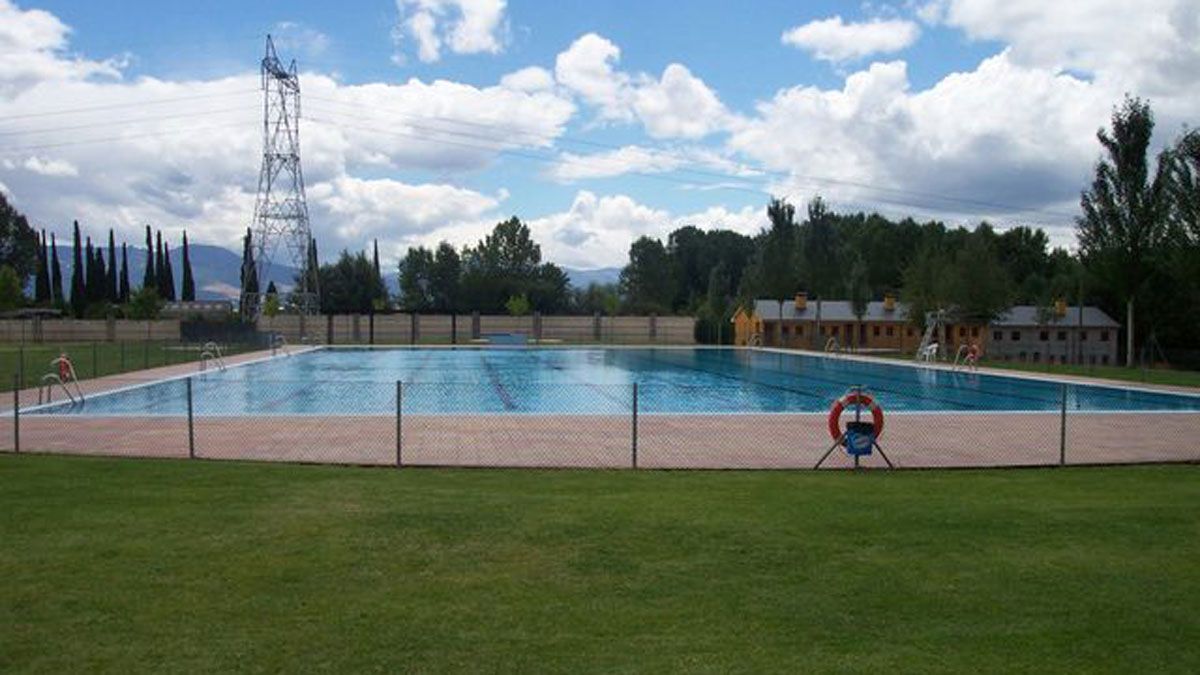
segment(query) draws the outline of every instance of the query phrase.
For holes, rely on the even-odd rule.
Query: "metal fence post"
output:
[[[13,400],[14,428],[14,452],[20,454],[19,414],[20,400],[20,383],[19,376],[14,376]]]
[[[98,352],[97,344],[94,340],[92,343],[92,377],[99,377],[99,373]]]
[[[119,342],[120,348],[120,372],[127,372],[126,361],[126,342],[124,341]]]
[[[402,381],[396,381],[396,464],[397,468],[402,467],[402,428],[403,386]]]
[[[632,390],[632,423],[631,468],[638,469],[638,383],[634,382]]]
[[[1067,431],[1066,427],[1067,405],[1067,386],[1064,382],[1061,386],[1060,434],[1059,463],[1060,467],[1066,464],[1066,435]]]
[[[193,381],[191,377],[187,377],[186,380],[188,436],[189,459],[195,459],[194,427],[193,412]]]

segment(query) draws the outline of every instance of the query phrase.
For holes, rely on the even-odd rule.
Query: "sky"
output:
[[[64,235],[74,219],[94,234],[114,226],[120,237],[139,243],[144,224],[236,250],[252,216],[262,156],[260,66],[266,34],[273,35],[282,58],[299,62],[302,93],[301,146],[311,222],[323,259],[379,241],[381,256],[392,265],[412,245],[473,244],[501,220],[516,215],[529,225],[547,260],[573,268],[620,266],[638,235],[662,237],[683,224],[755,233],[765,226],[765,206],[772,195],[802,206],[818,194],[839,211],[876,211],[892,217],[940,218],[953,225],[1044,226],[1056,245],[1071,246],[1078,199],[1101,152],[1095,136],[1127,93],[1149,100],[1157,116],[1156,144],[1160,147],[1200,120],[1200,4],[1192,0],[898,0],[894,2],[670,1],[387,0],[211,2],[0,0],[0,189],[39,227]]]

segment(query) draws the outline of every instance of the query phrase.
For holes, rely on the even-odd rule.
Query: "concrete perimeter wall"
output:
[[[330,344],[398,344],[449,343],[468,344],[494,333],[523,333],[530,339],[567,343],[694,344],[695,319],[691,317],[621,316],[614,317],[541,315],[517,317],[501,315],[437,315],[382,314],[373,316],[365,315],[341,315],[310,317],[286,316],[259,319],[258,331],[281,333],[290,343],[297,344],[307,338]]]
[[[95,320],[53,319],[45,320],[37,318],[28,320],[0,320],[0,342],[19,343],[54,343],[120,341],[180,341],[180,321],[176,319],[143,321],[133,320],[99,319]]]

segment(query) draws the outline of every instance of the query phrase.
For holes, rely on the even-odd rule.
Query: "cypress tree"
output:
[[[130,292],[130,286],[128,269],[127,246],[123,241],[122,248],[122,259],[120,275],[118,301],[123,304],[129,302]]]
[[[95,260],[95,251],[89,236],[85,238],[84,264],[85,268],[82,276],[83,282],[83,296],[85,309],[95,298],[96,285],[95,280],[96,267]]]
[[[186,231],[183,233],[182,272],[181,301],[195,301],[195,285],[190,260],[188,241]]]
[[[164,299],[172,302],[176,301],[175,284],[172,265],[170,260],[169,243],[163,243],[163,269]]]
[[[37,251],[35,283],[35,304],[43,306],[51,302],[51,295],[48,265],[48,257],[45,231],[42,230],[40,244]]]
[[[155,261],[153,241],[150,227],[148,224],[145,229],[146,237],[146,265],[143,278],[142,288],[157,288],[157,273],[155,267]]]
[[[62,274],[57,249],[55,236],[52,232],[50,236],[51,264],[51,288],[54,304],[65,305],[66,299],[63,294]]]
[[[251,231],[248,227],[243,240],[243,254],[240,278],[242,294],[241,312],[245,318],[253,311],[253,305],[247,302],[247,298],[258,294],[258,282],[254,260],[251,235]]]
[[[163,253],[161,230],[156,230],[155,237],[155,276],[154,285],[161,299],[166,299],[165,264]]]
[[[85,293],[86,291],[83,278],[84,270],[81,237],[78,222],[74,220],[73,247],[73,262],[70,300],[72,312],[76,318],[82,318],[84,309],[86,305]]]
[[[107,303],[107,281],[108,277],[106,264],[102,248],[97,248],[95,255],[95,278],[94,303]]]
[[[115,242],[113,229],[110,228],[108,244],[108,274],[106,284],[106,300],[110,303],[115,303],[119,301],[118,282]]]

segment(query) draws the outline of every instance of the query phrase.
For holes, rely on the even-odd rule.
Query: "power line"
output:
[[[227,108],[171,115],[162,115],[153,117],[131,118],[60,127],[51,127],[34,129],[12,130],[0,131],[0,136],[7,136],[27,134],[54,133],[65,131],[70,131],[155,121],[167,119],[176,119],[187,118],[231,112],[244,112],[248,109],[242,106],[235,108]]]
[[[35,145],[4,147],[0,147],[0,153],[14,153],[49,149],[72,146],[133,140],[145,138],[167,136],[178,134],[188,134],[198,130],[210,130],[232,128],[232,127],[247,128],[251,123],[238,121],[228,123],[153,132],[96,138]]]
[[[104,110],[108,110],[132,107],[140,107],[209,98],[217,98],[258,92],[259,88],[206,94],[201,94],[154,100],[111,104],[33,113],[28,113],[4,116],[0,116],[0,122],[18,119],[66,115]]]

